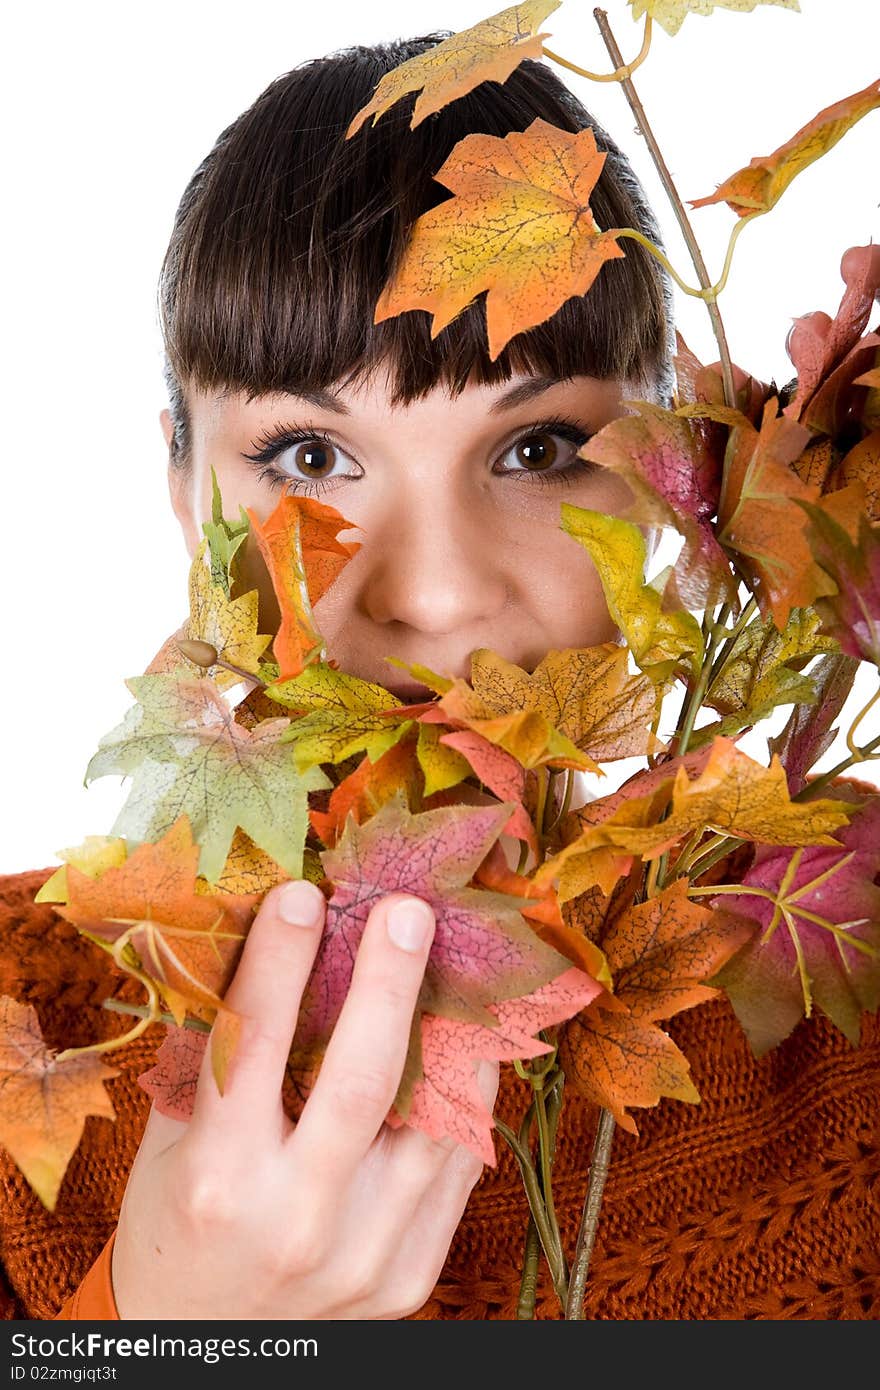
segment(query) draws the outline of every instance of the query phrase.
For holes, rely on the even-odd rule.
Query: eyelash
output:
[[[344,478],[332,478],[311,480],[298,477],[274,466],[272,461],[288,448],[302,442],[320,441],[332,449],[340,448],[325,431],[318,429],[277,427],[267,431],[253,441],[257,452],[241,456],[255,465],[262,465],[257,477],[275,487],[290,483],[291,490],[301,494],[316,495],[331,489]],[[555,416],[531,424],[510,442],[504,452],[508,453],[524,440],[543,433],[553,433],[580,447],[592,437],[592,433],[571,419]],[[575,458],[563,468],[545,471],[513,470],[507,476],[523,477],[544,486],[573,483],[577,477],[596,471],[596,465],[582,458]]]

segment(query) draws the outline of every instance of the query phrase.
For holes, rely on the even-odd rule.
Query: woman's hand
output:
[[[294,1127],[282,1107],[281,1089],[300,1004],[323,928],[325,903],[318,889],[305,881],[275,887],[266,896],[249,931],[226,1001],[242,1016],[241,1034],[222,1097],[211,1073],[210,1047],[206,1047],[190,1122],[171,1119],[152,1109],[123,1199],[113,1252],[112,1282],[121,1319],[231,1319],[400,1318],[420,1308],[434,1288],[468,1197],[483,1168],[479,1158],[451,1140],[437,1141],[406,1126],[394,1131],[384,1123],[402,1073],[413,1015],[434,931],[434,916],[426,902],[397,893],[380,900],[369,916],[355,963],[352,982],[315,1085]],[[481,1064],[480,1086],[490,1107],[497,1091],[497,1064]]]

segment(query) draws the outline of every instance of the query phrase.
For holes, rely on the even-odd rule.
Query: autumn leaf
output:
[[[124,682],[138,701],[118,727],[103,737],[85,772],[85,782],[113,773],[133,777],[132,789],[110,832],[138,842],[156,840],[184,813],[201,848],[199,873],[214,883],[221,875],[236,826],[242,829],[292,877],[300,877],[307,822],[307,793],[331,785],[318,767],[300,775],[289,749],[280,738],[290,722],[287,718],[264,720],[251,731],[237,722],[212,681],[164,673],[131,678]]]
[[[560,6],[561,0],[524,0],[524,2],[507,8],[469,28],[456,33],[400,64],[382,76],[369,102],[358,111],[346,131],[346,139],[351,138],[372,115],[372,126],[408,92],[422,91],[414,106],[409,128],[413,129],[427,117],[486,81],[504,83],[524,58],[539,59],[542,55],[542,39],[550,34],[536,32],[548,15]]]
[[[601,943],[614,979],[614,995],[601,994],[563,1028],[558,1057],[568,1079],[582,1095],[611,1111],[620,1125],[634,1135],[639,1131],[627,1107],[654,1106],[664,1096],[691,1102],[700,1100],[689,1074],[689,1063],[666,1032],[655,1024],[719,994],[705,983],[748,938],[754,928],[746,922],[717,914],[688,901],[686,879],[678,879],[662,893],[630,908],[614,921]]]
[[[294,1042],[294,1056],[309,1061],[327,1042],[348,990],[354,960],[369,912],[382,897],[393,892],[411,893],[430,903],[437,923],[416,1010],[491,1025],[488,1006],[532,991],[559,974],[570,962],[540,940],[519,914],[519,899],[466,886],[510,816],[510,805],[475,807],[460,805],[410,815],[400,799],[388,802],[362,827],[350,820],[336,848],[324,851],[321,857],[334,890],[327,907],[325,928],[301,1007]]]
[[[200,640],[214,647],[220,658],[259,678],[261,657],[272,639],[271,634],[257,634],[259,590],[254,589],[233,599],[213,579],[206,557],[208,541],[204,538],[196,550],[189,571],[189,617],[166,641],[149,663],[145,674],[170,673],[180,669],[195,680],[210,675],[221,692],[237,684],[243,679],[240,675],[218,664],[205,668],[190,660],[178,647],[178,640]]]
[[[855,658],[880,665],[880,526],[873,526],[863,511],[859,517],[856,537],[830,513],[830,508],[801,503],[809,518],[808,541],[818,563],[833,582],[836,592],[815,599],[815,606],[823,622],[822,630],[835,638],[843,652]]]
[[[794,178],[806,167],[824,155],[863,117],[880,105],[880,81],[874,80],[867,87],[824,108],[792,137],[770,155],[752,158],[748,166],[737,171],[716,188],[716,193],[697,200],[688,200],[691,207],[697,208],[723,201],[740,217],[767,212],[775,205]]]
[[[417,758],[424,777],[423,794],[426,798],[459,784],[471,774],[471,765],[467,759],[443,733],[437,725],[418,723]],[[508,798],[499,794],[501,800]]]
[[[513,757],[522,767],[530,769],[545,765],[594,770],[595,763],[554,726],[543,711],[536,708],[516,709],[500,712],[467,682],[457,677],[438,701],[411,711],[421,722],[443,724],[448,728],[469,730]],[[463,743],[459,750],[467,754],[467,747]]]
[[[865,497],[865,509],[869,522],[880,523],[880,429],[876,429],[853,446],[839,462],[836,469],[835,481],[841,489],[858,484],[862,485]]]
[[[137,1077],[138,1086],[150,1097],[158,1113],[187,1122],[192,1116],[203,1056],[209,1033],[187,1027],[169,1025],[164,1040],[157,1050],[155,1064]]]
[[[56,856],[66,861],[45,881],[33,899],[35,903],[49,902],[54,903],[67,901],[67,863],[72,864],[82,872],[97,879],[107,868],[116,867],[125,862],[128,851],[127,842],[121,837],[88,835],[81,845],[56,851]]]
[[[417,219],[403,260],[377,302],[374,323],[419,308],[432,314],[432,340],[482,291],[487,291],[485,305],[490,360],[494,361],[512,337],[545,321],[568,299],[586,294],[605,262],[625,255],[616,241],[617,230],[599,230],[588,203],[607,156],[598,149],[590,126],[571,134],[537,117],[523,132],[513,131],[503,138],[475,132],[460,140],[433,178],[455,194]]]
[[[854,1046],[858,1045],[862,1010],[875,1011],[880,1007],[880,888],[873,882],[880,870],[880,797],[871,795],[865,803],[854,805],[850,824],[838,833],[839,846],[794,848],[758,845],[753,864],[742,878],[742,891],[713,898],[717,907],[760,925],[746,947],[721,970],[714,981],[724,988],[757,1056],[763,1055],[786,1037],[802,1017],[810,1015],[814,1003],[836,1024]]]
[[[662,684],[677,670],[682,668],[696,675],[702,662],[703,643],[700,627],[693,615],[685,610],[668,613],[662,611],[662,592],[645,582],[646,548],[644,536],[636,525],[616,517],[564,503],[561,509],[561,528],[587,549],[597,571],[611,616],[621,631],[637,665],[655,683]]]
[[[740,751],[731,740],[719,735],[714,741],[702,772],[691,782],[684,766],[678,766],[666,806],[661,785],[644,796],[632,796],[620,802],[609,817],[584,829],[583,834],[545,862],[533,877],[542,886],[559,876],[559,901],[566,901],[596,884],[609,893],[622,873],[628,872],[633,855],[649,861],[672,847],[684,835],[703,830],[779,845],[837,844],[830,834],[848,821],[848,809],[844,802],[825,798],[793,803],[789,794],[784,768],[775,756],[769,768]]]
[[[158,986],[176,1022],[181,1023],[188,1008],[202,1017],[221,1006],[223,993],[230,979],[261,895],[215,895],[198,891],[196,878],[199,852],[186,817],[182,816],[156,843],[145,843],[134,849],[123,865],[106,869],[97,879],[82,873],[72,864],[67,866],[68,900],[54,910],[91,937],[114,944],[117,956],[128,942],[138,956],[142,968]]]
[[[835,740],[838,730],[834,723],[841,711],[852,688],[859,666],[856,658],[838,652],[820,659],[810,671],[810,679],[815,688],[814,705],[795,705],[781,734],[767,739],[770,755],[777,754],[785,769],[790,792],[794,795],[805,786],[807,773]]]
[[[482,783],[500,800],[513,803],[514,809],[502,832],[526,842],[534,853],[538,852],[537,836],[534,824],[525,805],[526,784],[523,766],[514,756],[470,728],[441,735],[441,744],[462,758]]]
[[[810,438],[810,430],[787,417],[775,415],[775,402],[771,399],[765,404],[760,431],[744,419],[732,431],[728,455],[728,465],[718,513],[717,535],[722,544],[736,555],[739,567],[746,575],[764,619],[771,613],[779,631],[785,629],[792,607],[806,607],[831,587],[815,562],[806,534],[806,519],[797,501],[819,501],[818,490],[802,482],[792,466]]]
[[[475,881],[485,887],[523,900],[519,909],[524,918],[528,920],[541,939],[565,956],[603,986],[610,988],[611,978],[604,955],[595,944],[582,933],[570,927],[564,920],[556,893],[551,886],[540,887],[532,880],[514,871],[509,866],[500,843],[496,841],[475,874]]]
[[[399,1096],[385,1121],[394,1129],[405,1123],[438,1139],[448,1135],[478,1154],[486,1164],[496,1165],[496,1157],[492,1140],[493,1119],[477,1087],[474,1060],[478,1059],[514,1060],[540,1056],[551,1050],[547,1044],[535,1039],[534,1033],[572,1016],[599,993],[601,986],[581,970],[571,967],[526,997],[503,1001],[489,1006],[490,1025],[465,1022],[423,1013],[421,1020],[422,1075],[405,1098]]]
[[[354,771],[342,780],[331,793],[326,811],[310,810],[310,821],[326,847],[334,847],[342,833],[349,814],[359,824],[369,819],[388,801],[403,790],[408,805],[412,805],[419,791],[419,782],[413,737],[407,735],[374,761],[365,756]]]
[[[717,8],[747,12],[753,11],[758,4],[772,4],[799,12],[798,0],[628,0],[633,9],[633,19],[637,20],[646,13],[660,24],[672,36],[676,35],[688,14],[710,15]]]
[[[579,456],[619,474],[628,484],[636,499],[622,517],[630,522],[674,527],[686,540],[675,566],[678,593],[686,607],[715,607],[719,601],[735,598],[736,588],[729,561],[715,538],[712,522],[720,493],[722,455],[705,451],[697,426],[692,421],[649,401],[621,401],[639,412],[616,417],[590,438],[578,451]]]
[[[272,887],[290,877],[289,873],[270,855],[260,848],[241,828],[236,826],[223,868],[217,879],[211,882],[209,892],[235,894],[265,893]],[[309,851],[305,850],[303,856],[302,877],[309,877],[308,859]],[[197,892],[201,890],[201,879],[197,885]]]
[[[54,1212],[64,1174],[82,1135],[87,1115],[116,1119],[116,1113],[103,1084],[120,1072],[106,1065],[93,1051],[61,1058],[44,1043],[35,1008],[4,995],[0,999],[0,1140],[46,1208]]]
[[[472,651],[470,684],[478,697],[497,714],[531,710],[538,711],[578,748],[589,754],[596,771],[600,762],[657,752],[661,744],[651,736],[650,727],[655,714],[655,691],[648,678],[628,673],[628,654],[625,647],[609,642],[597,646],[549,651],[531,673],[485,648]],[[444,696],[439,703],[445,708],[447,701]]]
[[[207,541],[212,584],[221,588],[229,599],[235,582],[235,558],[241,546],[246,542],[250,527],[250,521],[243,506],[239,506],[240,518],[239,522],[228,522],[223,515],[222,498],[216,473],[211,465],[212,491],[212,521],[202,523],[202,529]]]
[[[337,510],[310,497],[290,493],[285,489],[275,509],[263,523],[249,507],[247,513],[279,603],[281,623],[272,648],[280,667],[279,680],[284,681],[294,678],[323,651],[323,640],[315,625],[313,608],[360,547],[359,543],[341,543],[336,533],[352,526]]]
[[[792,609],[786,627],[780,633],[771,617],[748,623],[738,635],[724,664],[708,687],[703,703],[726,716],[720,722],[703,726],[692,734],[690,747],[698,746],[719,734],[731,735],[764,719],[778,706],[789,703],[802,707],[811,705],[817,693],[812,673],[803,675],[802,668],[817,655],[837,651],[837,643],[819,631],[821,620],[815,609]]]
[[[841,257],[840,272],[846,286],[833,320],[820,310],[795,318],[786,340],[786,350],[797,371],[797,389],[782,413],[814,429],[829,432],[838,402],[848,414],[853,387],[861,383],[859,372],[868,365],[880,342],[876,333],[863,334],[880,287],[880,246],[870,245],[849,247]]]
[[[294,721],[281,737],[283,743],[294,742],[293,754],[298,768],[303,772],[319,763],[338,763],[358,752],[365,752],[374,762],[405,735],[412,726],[413,718],[389,719],[383,715],[400,704],[382,685],[362,680],[322,662],[314,662],[296,678],[271,684],[265,693],[277,703],[303,713],[303,717]]]
[[[398,669],[404,670],[410,674],[413,680],[438,694],[443,694],[453,686],[453,679],[439,674],[422,664],[418,663],[409,663],[398,658],[389,656],[384,658],[388,663]]]

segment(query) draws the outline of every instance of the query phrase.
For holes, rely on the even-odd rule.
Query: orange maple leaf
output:
[[[547,886],[542,887],[509,867],[501,844],[496,841],[474,876],[475,881],[491,890],[526,900],[519,908],[521,915],[528,920],[539,937],[569,959],[602,985],[610,987],[611,977],[603,953],[587,936],[568,925],[563,918],[555,889]]]
[[[748,575],[763,618],[771,614],[779,632],[785,628],[792,608],[810,606],[817,596],[831,592],[827,578],[815,561],[807,538],[805,514],[796,501],[819,502],[819,490],[801,480],[793,466],[812,436],[808,428],[785,416],[775,415],[776,401],[771,398],[765,404],[759,431],[744,416],[731,435],[728,464],[718,510],[717,535],[721,543],[739,557],[740,566]]]
[[[416,796],[419,780],[415,755],[416,738],[411,732],[373,762],[366,755],[356,768],[335,787],[329,799],[326,811],[312,809],[309,814],[312,826],[327,848],[333,848],[342,834],[349,814],[359,824],[363,823],[402,788],[406,790],[407,805],[411,805]]]
[[[854,124],[880,104],[880,80],[874,80],[866,87],[823,109],[790,139],[767,156],[753,157],[748,166],[737,171],[718,186],[714,194],[695,200],[689,200],[690,206],[696,208],[723,201],[740,217],[770,211],[799,172],[828,152]]]
[[[60,1187],[70,1159],[81,1138],[87,1115],[116,1119],[115,1109],[102,1083],[119,1074],[118,1069],[107,1066],[93,1051],[60,1058],[43,1040],[35,1008],[4,995],[0,999],[0,1139],[47,1210],[54,1211]]]
[[[188,1009],[201,1018],[210,1019],[222,1004],[222,994],[229,983],[261,894],[216,894],[198,891],[196,875],[200,846],[193,842],[188,816],[181,815],[159,841],[141,843],[121,866],[108,869],[97,880],[67,864],[68,903],[55,905],[56,911],[88,935],[114,944],[114,956],[125,969],[124,948],[130,943],[146,975],[156,984],[176,1021],[181,1024]]]
[[[625,255],[615,239],[619,231],[598,229],[588,202],[607,156],[598,150],[591,127],[570,134],[537,117],[524,132],[512,132],[503,138],[475,133],[461,139],[433,178],[456,194],[418,218],[400,267],[379,298],[373,321],[377,323],[407,310],[423,309],[433,313],[432,340],[484,289],[490,360],[494,361],[512,337],[548,319],[569,298],[587,293],[605,261]]]
[[[281,624],[274,640],[273,651],[280,668],[278,682],[293,679],[323,650],[323,639],[316,627],[312,609],[360,547],[359,543],[342,543],[337,538],[337,533],[352,526],[337,510],[309,497],[292,494],[285,490],[273,512],[262,523],[251,508],[245,509],[275,591],[281,615]]]
[[[656,1106],[662,1096],[698,1103],[700,1097],[689,1075],[689,1063],[667,1033],[655,1023],[717,996],[720,991],[704,984],[744,943],[754,930],[746,920],[702,908],[689,900],[687,879],[678,879],[659,895],[630,907],[613,921],[601,943],[614,979],[614,996],[602,993],[562,1028],[558,1059],[577,1090],[613,1113],[621,1127],[636,1135],[637,1127],[626,1107]]]

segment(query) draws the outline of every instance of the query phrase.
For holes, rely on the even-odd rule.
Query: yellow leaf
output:
[[[417,759],[424,775],[424,796],[428,797],[439,791],[447,789],[460,783],[471,774],[470,763],[455,749],[439,741],[445,731],[442,726],[420,723],[418,727]]]
[[[562,0],[524,0],[524,2],[507,8],[469,28],[454,34],[424,52],[406,60],[381,78],[369,102],[358,111],[348,127],[346,139],[351,138],[371,115],[373,126],[385,112],[410,91],[422,91],[413,110],[409,129],[487,80],[503,83],[524,58],[540,59],[542,52],[542,39],[550,34],[536,32],[546,17],[559,6]]]
[[[471,655],[471,684],[476,694],[497,714],[529,709],[543,713],[551,724],[597,763],[659,751],[661,745],[649,732],[655,713],[655,690],[647,677],[628,673],[626,648],[610,642],[588,648],[550,650],[531,674],[487,649],[478,649]]]
[[[777,5],[800,13],[798,0],[630,0],[633,10],[633,19],[637,20],[647,12],[654,19],[673,37],[677,33],[688,14],[711,15],[717,7],[744,12],[751,12],[760,3]]]
[[[643,580],[647,552],[644,537],[638,526],[617,517],[563,503],[561,527],[588,551],[599,576],[611,616],[620,629],[637,664],[653,682],[663,683],[676,670],[683,667],[696,675],[701,663],[703,643],[700,627],[693,615],[685,610],[662,612],[662,593]]]
[[[205,537],[195,551],[189,573],[190,615],[183,625],[163,644],[146,669],[146,674],[170,672],[182,666],[188,676],[198,678],[210,675],[221,692],[240,682],[242,677],[220,665],[203,668],[185,657],[176,644],[178,638],[208,642],[224,660],[254,675],[259,675],[261,656],[272,639],[272,634],[257,634],[259,594],[257,588],[230,600],[222,586],[213,582],[207,556],[208,541]]]
[[[597,884],[608,893],[622,873],[628,872],[632,855],[650,861],[696,830],[705,830],[769,844],[798,845],[837,844],[830,833],[847,823],[853,807],[843,802],[824,798],[794,803],[790,798],[785,770],[775,753],[769,768],[747,756],[729,739],[719,735],[714,741],[704,770],[691,782],[684,766],[679,766],[671,790],[671,805],[661,807],[656,788],[646,796],[626,799],[607,819],[591,826],[539,869],[534,880],[542,887],[560,875],[559,901],[566,901]],[[658,818],[668,808],[668,816]]]
[[[220,1094],[224,1094],[229,1068],[240,1038],[241,1030],[241,1016],[226,1006],[218,1010],[211,1029],[210,1041],[212,1073]]]
[[[34,902],[66,903],[68,899],[67,876],[67,863],[72,864],[82,872],[98,879],[107,868],[119,866],[125,862],[127,855],[126,839],[112,836],[88,835],[80,846],[55,851],[58,857],[66,861],[48,878],[34,898]]]

